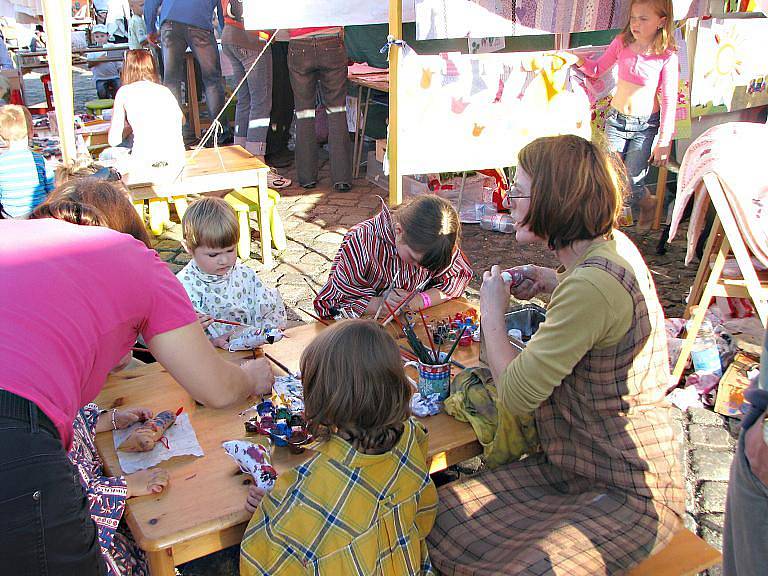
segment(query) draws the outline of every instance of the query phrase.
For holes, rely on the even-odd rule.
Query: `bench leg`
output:
[[[151,198],[149,201],[149,226],[152,233],[157,236],[163,233],[165,223],[168,218],[168,204],[166,198]]]
[[[144,201],[142,200],[140,201],[134,201],[133,204],[134,208],[138,215],[141,221],[144,222]]]
[[[175,576],[175,568],[173,556],[171,549],[166,549],[164,550],[146,552],[149,565],[150,573],[153,576]]]

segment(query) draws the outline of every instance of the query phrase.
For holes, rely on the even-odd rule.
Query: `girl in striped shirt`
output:
[[[418,197],[392,213],[382,201],[382,210],[378,215],[351,228],[344,238],[332,265],[329,278],[314,300],[315,311],[322,317],[377,315],[387,315],[387,304],[394,310],[415,289],[420,288],[408,303],[411,310],[427,308],[448,299],[461,296],[472,276],[472,269],[459,247],[460,225],[458,215],[450,203],[436,196],[429,195]]]

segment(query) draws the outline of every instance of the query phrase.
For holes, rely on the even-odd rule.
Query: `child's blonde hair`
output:
[[[402,228],[403,240],[408,247],[423,255],[420,261],[420,265],[434,273],[438,273],[449,266],[454,252],[458,247],[461,227],[458,215],[452,205],[447,201],[435,195],[424,195],[416,198],[397,209],[393,214],[393,218]]]
[[[197,247],[202,246],[219,249],[226,248],[237,244],[239,237],[239,225],[236,213],[226,201],[220,198],[212,197],[206,197],[193,202],[185,213],[182,219],[183,236],[189,251],[194,251]]]
[[[0,137],[7,142],[14,142],[27,139],[31,136],[31,115],[25,107],[17,105],[5,105],[0,108]]]
[[[651,45],[651,48],[655,54],[662,54],[667,51],[676,51],[676,43],[674,37],[674,16],[672,0],[632,0],[628,8],[627,19],[627,23],[621,32],[623,43],[626,46],[635,41],[631,29],[631,13],[632,7],[636,4],[647,4],[651,6],[659,17],[665,18],[665,23],[657,32],[655,37]]]
[[[383,453],[390,450],[397,442],[410,415],[410,400],[412,389],[406,378],[398,347],[390,335],[372,320],[348,320],[339,322],[321,332],[302,353],[300,364],[304,389],[305,411],[309,431],[318,439],[325,439],[333,432],[348,441],[359,451],[369,453]]]

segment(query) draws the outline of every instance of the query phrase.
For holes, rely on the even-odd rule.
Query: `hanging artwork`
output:
[[[630,0],[578,0],[570,1],[548,0],[415,0],[416,36],[417,40],[446,38],[527,35],[531,34],[564,33],[622,28],[626,23]],[[707,0],[673,0],[674,20],[700,16],[706,14]]]
[[[403,174],[472,170],[515,165],[518,151],[527,143],[540,136],[575,133],[587,138],[591,136],[589,100],[584,90],[571,82],[571,67],[563,58],[552,53],[511,53],[470,55],[455,53],[435,55],[419,55],[406,47],[399,61],[398,112],[400,131],[398,142],[398,162]]]
[[[285,29],[302,27],[363,25],[389,22],[389,3],[384,0],[330,0],[321,2],[316,0],[243,0],[243,18],[245,28],[254,30]],[[414,21],[414,0],[402,0],[402,19],[405,23]]]
[[[693,117],[743,109],[768,104],[768,90],[766,86],[768,79],[768,19],[760,18],[744,19],[713,19],[699,22],[691,88],[691,112]]]

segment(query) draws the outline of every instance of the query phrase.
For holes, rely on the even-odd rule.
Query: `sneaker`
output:
[[[303,184],[301,184],[301,187],[305,189],[312,189],[316,188],[317,184],[317,182],[315,181],[310,181],[310,182]]]
[[[291,185],[292,181],[289,179],[282,176],[275,171],[271,169],[267,176],[268,183],[268,187],[277,190],[285,188]]]

